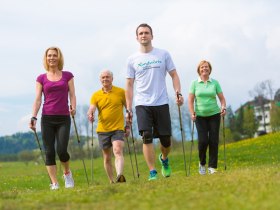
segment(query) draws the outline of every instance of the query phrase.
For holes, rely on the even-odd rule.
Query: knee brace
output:
[[[153,142],[153,137],[152,132],[148,131],[143,131],[142,134],[143,143],[145,144],[149,144]]]
[[[160,136],[159,138],[162,146],[166,148],[170,147],[171,145],[171,140],[170,136],[165,136],[167,135],[163,136]]]

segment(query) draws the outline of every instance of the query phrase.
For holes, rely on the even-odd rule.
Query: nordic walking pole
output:
[[[180,105],[178,105],[179,118],[180,124],[181,137],[182,143],[183,152],[184,160],[184,164],[186,175],[187,177],[187,173],[186,160],[185,153],[184,140],[184,136],[182,122],[181,112]],[[177,92],[176,93],[178,100],[180,95],[178,92]]]
[[[139,173],[138,166],[138,165],[136,153],[134,141],[133,131],[132,126],[132,122],[130,127],[131,131],[131,134],[133,146],[135,158],[136,167],[137,173],[138,179],[140,175]]]
[[[75,119],[73,114],[72,117],[73,121],[76,134],[79,147],[81,152],[82,152],[82,147],[81,146],[79,137],[77,129]],[[84,161],[84,160],[83,156],[82,159],[83,164],[86,177],[88,185],[89,187],[89,182],[87,173],[86,168]]]
[[[36,130],[37,129],[32,129],[34,132],[35,137],[39,148],[40,150],[41,156],[45,165],[46,165],[46,163],[42,150],[39,140]],[[48,175],[49,179],[51,184],[52,184],[51,178],[50,177],[48,173]]]
[[[43,160],[44,164],[46,164],[46,163],[42,150],[39,140],[36,130],[33,130],[35,135],[35,137],[37,141],[38,146],[40,150],[41,156]]]
[[[227,169],[226,162],[226,154],[225,139],[225,129],[224,116],[222,116],[223,131],[223,135],[224,145],[224,169],[226,170]]]
[[[134,169],[132,161],[131,153],[130,148],[128,137],[126,137],[126,138],[128,149],[129,154],[130,158],[131,165],[134,179],[135,181],[135,176]]]
[[[190,152],[189,165],[188,172],[188,176],[190,176],[190,170],[192,158],[192,154],[193,142],[194,136],[193,138],[194,134],[194,122],[193,120],[192,125],[191,140],[191,147]]]
[[[91,150],[92,148],[91,153],[91,181],[93,184],[93,157],[94,153],[93,148],[93,143],[94,141],[93,136],[94,130],[93,132],[94,127],[93,129],[93,123],[92,121],[92,136],[91,137],[92,141],[91,146],[92,147]]]

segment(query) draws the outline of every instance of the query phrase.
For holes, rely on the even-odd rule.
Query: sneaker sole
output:
[[[65,188],[74,188],[74,184],[73,186],[65,186]]]
[[[162,174],[162,176],[166,178],[170,177],[171,175],[172,174],[168,175],[164,175],[163,171]]]

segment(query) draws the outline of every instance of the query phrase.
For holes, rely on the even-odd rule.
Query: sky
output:
[[[138,1],[124,0],[58,0],[25,0],[0,0],[0,51],[1,71],[0,94],[0,136],[9,135],[19,132],[25,132],[29,130],[28,125],[31,115],[35,94],[35,85],[37,76],[45,72],[42,61],[44,52],[49,46],[57,46],[62,50],[65,61],[64,69],[73,72],[78,105],[88,105],[91,95],[101,87],[98,76],[99,72],[104,69],[110,69],[114,74],[114,85],[125,88],[126,58],[140,48],[136,40],[135,29],[140,23],[147,23],[152,26],[154,35],[153,46],[168,50],[172,57],[181,80],[182,94],[186,100],[190,82],[198,77],[196,69],[199,62],[205,59],[211,62],[213,68],[211,77],[219,81],[228,104],[235,110],[247,101],[252,99],[249,93],[259,82],[270,79],[275,90],[280,88],[280,71],[277,66],[280,66],[280,2],[276,0],[237,0],[233,1],[213,0],[145,0]],[[174,94],[171,80],[168,74],[166,80],[170,97]]]

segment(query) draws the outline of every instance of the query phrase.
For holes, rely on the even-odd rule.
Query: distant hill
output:
[[[4,136],[0,137],[0,155],[12,154],[16,154],[24,150],[32,150],[38,147],[33,133],[32,132],[28,132],[22,133],[20,132],[9,136]],[[42,134],[38,133],[39,136],[42,136],[40,135]]]

